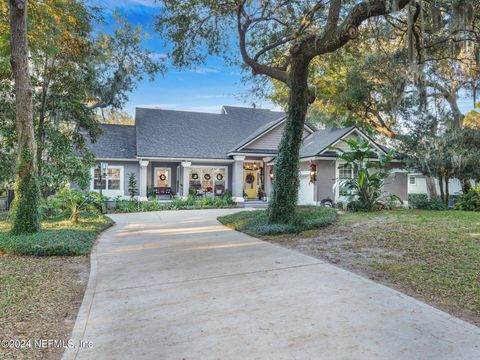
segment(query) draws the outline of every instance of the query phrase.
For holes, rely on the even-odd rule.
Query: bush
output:
[[[0,219],[0,247],[0,252],[5,253],[21,255],[38,256],[69,256],[88,255],[93,245],[98,234],[113,224],[107,217],[99,215],[84,214],[77,224],[73,224],[64,218],[59,218],[42,222],[42,228],[40,232],[33,234],[17,235],[13,235],[8,232],[9,223],[8,219]],[[2,220],[7,225],[1,224]]]
[[[433,198],[429,200],[427,194],[417,193],[419,194],[409,194],[408,198],[409,200],[409,206],[411,209],[430,210],[445,210],[448,208],[443,201],[438,197]]]
[[[480,184],[468,190],[468,193],[461,195],[458,201],[455,205],[455,209],[459,210],[474,211],[480,211]]]
[[[210,197],[205,197],[199,198],[194,195],[189,195],[187,198],[175,197],[169,202],[160,202],[158,199],[140,202],[135,200],[116,200],[116,208],[111,211],[119,213],[142,212],[168,210],[193,209],[222,208],[226,208],[235,206],[235,203],[232,198],[231,193],[226,192],[224,196]]]
[[[83,193],[77,189],[64,188],[55,195],[43,200],[40,206],[40,211],[44,219],[66,215],[70,217],[71,222],[75,224],[78,223],[81,213],[97,214],[104,210],[104,200],[106,199],[96,192]]]
[[[288,224],[269,224],[266,210],[248,211],[244,211],[229,215],[217,218],[223,224],[229,226],[237,230],[253,235],[274,235],[286,233],[297,233],[308,230],[315,229],[325,226],[334,222],[337,214],[335,209],[326,207],[308,206],[298,206],[295,215]]]

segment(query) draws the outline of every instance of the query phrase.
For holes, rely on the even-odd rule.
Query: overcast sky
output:
[[[253,102],[259,107],[278,109],[271,103],[262,99],[252,99],[250,89],[251,85],[242,83],[240,67],[226,66],[221,58],[210,58],[205,65],[193,69],[180,71],[170,66],[165,75],[158,75],[152,83],[147,78],[140,83],[137,88],[130,96],[125,108],[126,112],[133,116],[135,107],[157,107],[167,109],[175,109],[210,112],[219,112],[221,105],[230,105],[251,106]],[[168,46],[153,29],[154,17],[160,11],[158,3],[153,0],[87,0],[88,3],[99,6],[104,9],[105,24],[99,25],[96,30],[104,32],[110,32],[113,24],[113,11],[116,9],[126,18],[128,22],[136,26],[141,25],[144,31],[150,34],[145,42],[145,47],[154,52],[154,56],[163,57],[168,51]],[[472,100],[459,100],[460,108],[465,112],[473,109]]]

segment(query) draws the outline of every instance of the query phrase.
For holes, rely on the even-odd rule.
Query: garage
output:
[[[310,183],[310,175],[309,171],[301,171],[299,175],[300,185],[299,183],[298,205],[315,205],[315,196],[314,198],[315,183]]]

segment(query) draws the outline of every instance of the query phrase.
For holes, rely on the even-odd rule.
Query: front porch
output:
[[[271,185],[272,166],[267,163],[273,158],[234,156],[233,159],[218,160],[204,159],[200,160],[190,159],[169,161],[161,159],[139,159],[139,179],[138,183],[140,199],[156,198],[162,200],[168,200],[174,196],[186,197],[192,195],[199,197],[211,197],[222,196],[230,192],[237,203],[241,203],[251,200],[266,201],[270,193]]]

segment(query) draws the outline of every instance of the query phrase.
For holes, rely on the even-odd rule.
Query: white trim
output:
[[[191,157],[187,158],[183,157],[182,158],[164,157],[140,157],[137,159],[147,159],[153,161],[153,160],[157,161],[176,162],[204,162],[209,163],[207,162],[216,163],[230,163],[234,161],[235,160],[229,159],[217,159],[199,158],[195,158]]]
[[[172,172],[172,168],[168,167],[154,167],[153,172],[154,183],[154,187],[159,187],[157,186],[156,185],[156,171],[157,169],[162,170],[164,170],[168,172],[168,176],[167,177],[168,183],[167,187],[171,187]]]
[[[356,132],[375,147],[378,150],[385,154],[387,154],[387,152],[381,148],[371,139],[360,130],[355,127],[352,129],[344,135],[334,142],[329,145],[323,150],[322,150],[320,154],[322,154],[329,150],[330,147],[334,146],[347,137],[353,133]]]
[[[236,155],[234,156],[233,157],[234,161],[244,161],[246,157],[247,156],[240,156]]]
[[[96,161],[111,161],[128,162],[137,162],[138,160],[138,158],[131,159],[121,158],[95,158]]]
[[[125,196],[124,183],[124,166],[120,165],[109,165],[108,168],[112,168],[112,169],[116,168],[120,169],[120,189],[118,190],[109,190],[108,187],[108,177],[106,180],[106,189],[102,189],[102,193],[103,195],[108,197]],[[90,186],[90,190],[95,192],[100,193],[100,189],[94,189],[94,169],[97,167],[92,167],[90,170],[91,177]]]

